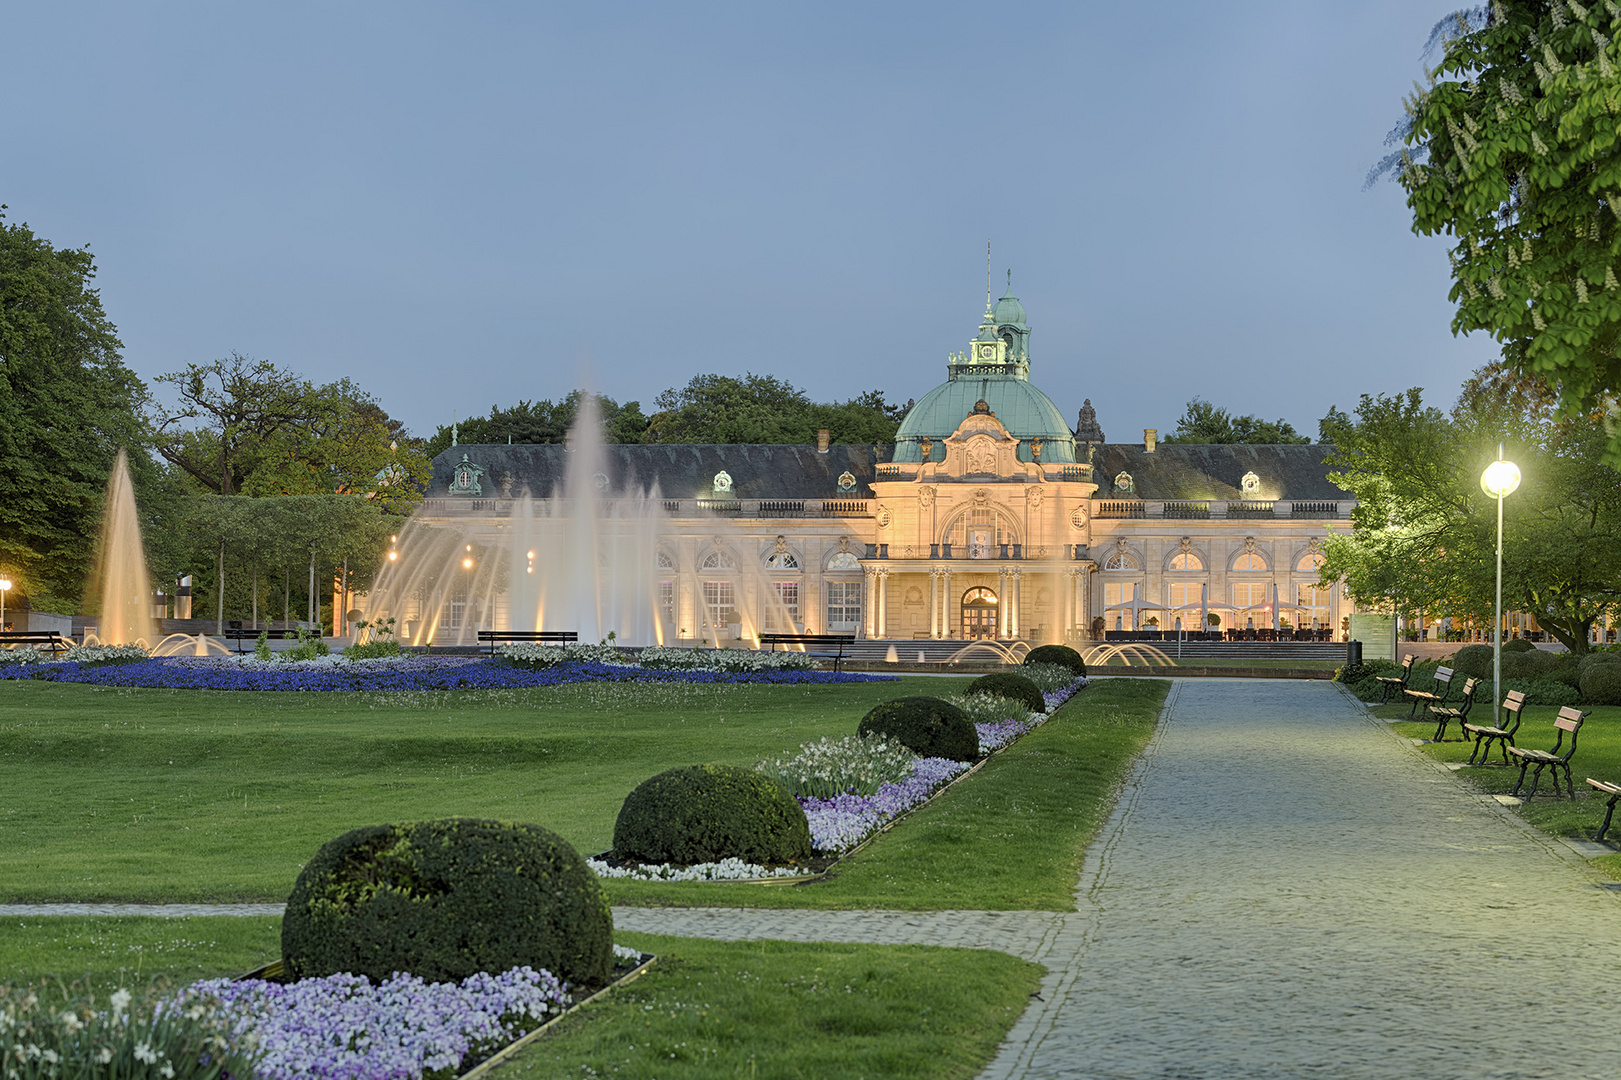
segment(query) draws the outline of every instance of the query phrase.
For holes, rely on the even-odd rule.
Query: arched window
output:
[[[796,557],[790,552],[774,552],[765,559],[765,565],[772,569],[799,569],[799,564]]]
[[[657,554],[657,568],[661,570],[675,570],[675,565],[673,558],[666,552],[661,550]]]
[[[1123,551],[1118,551],[1109,557],[1104,566],[1105,571],[1131,571],[1138,570],[1139,566],[1136,560],[1130,553]]]
[[[1268,569],[1264,559],[1258,552],[1246,552],[1239,555],[1232,564],[1232,570],[1236,572],[1263,572]]]
[[[959,558],[965,554],[970,558],[996,558],[1000,553],[1000,545],[1018,543],[1018,537],[1011,522],[1001,514],[991,508],[977,508],[969,511],[956,518],[946,530],[943,542],[951,545]]]
[[[839,552],[832,555],[827,564],[827,570],[860,570],[859,560],[854,554],[847,552]]]
[[[736,569],[736,561],[729,553],[721,549],[715,549],[708,553],[700,563],[700,568],[704,570],[731,569]]]
[[[1297,562],[1296,571],[1316,574],[1325,561],[1325,557],[1319,552],[1309,552]]]
[[[1191,552],[1182,552],[1171,559],[1168,567],[1169,571],[1203,571],[1205,568],[1202,560],[1198,555]]]

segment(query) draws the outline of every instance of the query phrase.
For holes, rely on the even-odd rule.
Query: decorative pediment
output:
[[[453,496],[478,496],[482,494],[482,486],[481,479],[487,470],[482,466],[470,461],[468,454],[464,453],[462,461],[454,465],[448,493]]]
[[[966,417],[955,432],[944,440],[946,455],[941,471],[951,477],[986,476],[1012,476],[1023,470],[1016,456],[1018,441],[1006,429],[993,413],[987,410],[975,412]]]

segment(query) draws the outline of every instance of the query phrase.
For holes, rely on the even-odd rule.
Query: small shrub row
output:
[[[901,781],[911,774],[917,755],[903,745],[878,737],[847,736],[840,739],[824,738],[814,743],[802,744],[794,756],[760,762],[755,769],[780,783],[795,797],[828,799],[843,794],[872,795],[884,784]]]
[[[772,778],[752,769],[722,765],[696,765],[669,769],[639,784],[624,801],[614,827],[613,848],[618,858],[645,863],[706,863],[732,857],[763,865],[798,862],[811,856],[811,838],[805,812],[786,788]]]

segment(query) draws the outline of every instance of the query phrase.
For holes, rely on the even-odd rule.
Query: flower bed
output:
[[[114,664],[70,661],[0,664],[0,679],[28,678],[109,686],[252,691],[408,691],[542,687],[581,682],[622,681],[676,681],[694,683],[842,683],[890,680],[895,676],[784,669],[741,672],[697,669],[651,670],[629,665],[569,662],[539,668],[478,657],[413,656],[404,658],[350,661],[335,657],[292,663],[232,658],[169,657]]]
[[[374,986],[366,977],[341,974],[284,984],[258,979],[218,979],[196,983],[182,994],[181,1001],[216,1000],[232,1018],[231,1031],[238,1040],[256,1039],[261,1056],[254,1074],[260,1080],[380,1080],[384,1078],[452,1077],[566,1009],[570,1000],[564,985],[548,972],[522,967],[497,975],[482,973],[458,983],[430,983],[402,973]]]

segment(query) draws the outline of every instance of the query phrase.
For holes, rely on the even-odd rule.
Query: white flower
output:
[[[96,1055],[96,1061],[100,1064],[106,1064],[110,1062],[113,1056],[113,1051],[110,1046],[102,1046]]]
[[[175,1070],[172,1064],[167,1061],[159,1071],[161,1075],[167,1080],[172,1080],[175,1075]]]
[[[127,989],[120,989],[111,995],[110,1000],[111,1008],[115,1014],[123,1014],[127,1011],[132,999],[132,995]]]
[[[158,1056],[147,1043],[141,1042],[136,1045],[134,1049],[134,1055],[137,1060],[147,1064],[154,1064],[158,1061]]]

